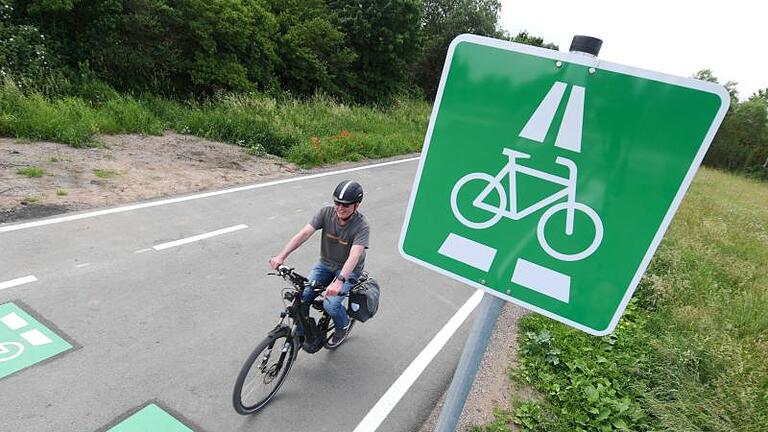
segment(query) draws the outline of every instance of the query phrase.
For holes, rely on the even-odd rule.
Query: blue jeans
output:
[[[354,271],[347,276],[347,281],[343,283],[339,295],[331,297],[326,297],[323,302],[324,310],[330,315],[333,320],[335,328],[339,329],[346,328],[349,324],[349,320],[346,310],[343,305],[344,294],[348,293],[360,275]],[[313,267],[308,277],[310,284],[314,281],[326,287],[332,283],[334,279],[339,273],[340,270],[333,270],[318,262]],[[306,287],[302,294],[302,312],[308,317],[311,302],[319,295],[314,293],[311,287]],[[303,335],[303,329],[300,322],[297,329],[297,335]]]

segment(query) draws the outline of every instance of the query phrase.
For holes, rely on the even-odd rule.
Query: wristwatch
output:
[[[337,274],[335,278],[343,283],[345,283],[347,280],[348,279],[340,274]]]

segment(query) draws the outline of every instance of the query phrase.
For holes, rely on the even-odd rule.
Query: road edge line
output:
[[[448,322],[433,338],[390,387],[363,419],[353,432],[373,432],[377,429],[416,380],[453,335],[479,304],[484,294],[482,290],[477,290],[451,318]]]

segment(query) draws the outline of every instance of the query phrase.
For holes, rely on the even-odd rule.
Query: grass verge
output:
[[[418,100],[402,100],[387,108],[342,105],[322,95],[303,101],[288,99],[280,101],[260,94],[222,95],[205,102],[181,102],[150,96],[137,98],[101,90],[96,97],[73,96],[50,98],[40,93],[24,93],[7,79],[0,89],[0,135],[37,140],[50,140],[65,143],[76,147],[96,145],[98,134],[135,133],[160,135],[167,129],[243,146],[252,154],[267,153],[285,157],[291,162],[308,167],[348,160],[384,157],[420,151],[431,107],[428,103]]]
[[[521,319],[518,346],[520,366],[512,372],[517,381],[531,386],[543,395],[541,401],[518,401],[509,410],[496,412],[496,421],[474,430],[489,432],[510,431],[515,424],[523,430],[551,431],[761,431],[768,422],[768,315],[768,184],[709,169],[701,168],[615,333],[601,338],[592,337],[540,316],[529,316]]]

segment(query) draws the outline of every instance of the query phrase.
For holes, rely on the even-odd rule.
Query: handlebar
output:
[[[284,265],[279,265],[275,272],[269,272],[267,275],[279,276],[290,282],[296,288],[301,290],[310,284],[310,281],[302,275],[295,272],[293,267],[289,267]],[[320,294],[324,292],[327,287],[315,282],[312,286],[312,289],[315,293]],[[350,293],[341,294],[340,292],[339,296],[346,296]]]

